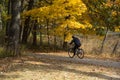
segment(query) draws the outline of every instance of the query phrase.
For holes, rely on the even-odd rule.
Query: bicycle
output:
[[[73,58],[76,54],[80,59],[84,58],[84,50],[82,48],[78,48],[75,53],[74,55],[73,48],[69,48],[68,50],[68,54],[70,58]]]

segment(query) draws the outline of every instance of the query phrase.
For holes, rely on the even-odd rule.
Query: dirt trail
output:
[[[79,63],[90,64],[100,66],[109,67],[116,68],[120,68],[120,62],[113,61],[107,60],[103,60],[97,59],[99,60],[95,59],[83,58],[84,59],[74,58],[70,58],[67,56],[60,56],[56,55],[58,56],[46,54],[35,54],[32,56],[39,58],[51,59],[58,60],[69,61],[75,63]]]
[[[120,80],[120,62],[108,61],[99,60],[93,59],[86,59],[88,58],[80,59],[76,57],[74,58],[69,58],[67,54],[65,53],[67,55],[62,55],[59,53],[60,55],[51,54],[47,53],[31,53],[24,56],[20,59],[15,59],[9,60],[8,58],[8,61],[10,65],[8,65],[8,70],[4,71],[6,72],[0,71],[0,80]]]

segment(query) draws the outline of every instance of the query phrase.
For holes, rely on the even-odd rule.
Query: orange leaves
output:
[[[120,6],[120,0],[110,1],[112,0],[107,0],[106,4],[104,5],[107,7],[112,7],[113,5],[116,6]]]

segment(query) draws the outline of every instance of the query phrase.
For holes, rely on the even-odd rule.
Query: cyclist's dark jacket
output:
[[[74,37],[72,41],[69,43],[72,44],[74,42],[75,45],[80,46],[81,44],[80,40],[76,37]]]

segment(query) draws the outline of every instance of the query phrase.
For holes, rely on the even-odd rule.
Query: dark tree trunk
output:
[[[43,43],[42,38],[42,32],[41,28],[42,30],[42,25],[38,25],[40,26],[40,31],[41,29],[40,34],[40,45],[44,44]]]
[[[11,44],[8,44],[10,48],[11,47],[13,50],[14,57],[15,56],[19,56],[19,34],[20,30],[19,32],[20,28],[20,7],[21,3],[20,0],[11,0],[11,14],[12,14],[10,26],[9,31],[9,32],[8,36],[9,34],[8,39],[9,41],[7,42]]]
[[[8,40],[8,37],[10,25],[10,19],[7,20],[6,29],[6,33],[5,42],[9,41]],[[11,13],[11,0],[8,1],[8,6],[7,7],[8,11],[7,15],[10,15]]]
[[[25,21],[25,25],[23,31],[22,39],[22,43],[27,43],[27,41],[29,34],[29,30],[31,30],[30,25],[29,27],[30,19],[30,15]]]
[[[65,41],[66,35],[64,32],[64,40],[63,45],[63,49],[66,49],[67,45],[67,42]]]
[[[56,53],[57,47],[56,49],[57,45],[57,38],[55,34],[54,37],[54,49]]]
[[[100,53],[104,52],[103,51],[104,44],[107,37],[108,29],[107,27],[106,33],[102,42],[102,47],[101,45]]]
[[[64,37],[63,48],[63,49],[67,49],[67,41],[66,43],[65,39],[67,35],[68,28],[68,24],[66,28],[65,27]]]
[[[20,36],[19,34],[20,43],[22,41],[22,37],[23,25],[21,23],[20,28]],[[21,0],[21,12],[20,10],[21,14],[24,10],[24,6],[23,8],[24,4],[24,0]]]
[[[115,53],[119,42],[119,40],[118,40],[115,45],[113,49],[112,53]]]
[[[1,7],[0,10],[0,32],[2,29],[2,20],[1,13],[2,15]]]
[[[56,53],[57,47],[56,49],[57,45],[57,37],[55,33],[55,29],[54,32],[54,50]],[[56,23],[55,25],[55,21],[53,21],[52,27],[54,30]]]
[[[35,46],[37,45],[37,22],[35,21],[33,28],[33,44],[32,42],[33,46]]]
[[[47,18],[46,20],[47,24],[46,22],[47,26],[46,24],[47,28],[47,32],[48,44],[48,48],[50,45],[50,40],[49,29],[49,20]]]
[[[23,31],[22,39],[22,43],[27,43],[27,40],[31,30],[30,23],[31,19],[30,21],[30,16],[28,16],[25,21],[25,25]],[[33,8],[34,0],[29,0],[28,9],[29,10],[31,10]]]

